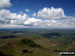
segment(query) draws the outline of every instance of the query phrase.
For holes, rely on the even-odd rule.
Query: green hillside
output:
[[[8,33],[4,32],[5,33],[0,33],[0,39],[1,37],[0,42],[0,55],[7,56],[60,56],[59,52],[62,51],[74,51],[75,53],[75,37],[74,33],[75,33],[74,31],[68,31],[70,32],[66,31],[58,31],[44,30],[37,30],[39,31],[35,30],[37,31],[29,30],[24,30],[26,31],[20,30],[22,31],[20,34],[18,30],[13,30],[15,31],[14,32],[16,31],[16,33],[14,33],[12,31],[8,31]],[[69,56],[73,56],[75,55],[71,55]],[[64,56],[66,55],[61,55]]]

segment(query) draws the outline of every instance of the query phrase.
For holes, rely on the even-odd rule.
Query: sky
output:
[[[0,0],[0,28],[75,28],[75,5],[74,7],[75,3],[75,0]]]

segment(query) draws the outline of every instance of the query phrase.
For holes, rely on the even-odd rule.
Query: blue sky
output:
[[[29,12],[30,16],[33,12],[37,12],[38,10],[43,8],[44,7],[52,7],[52,6],[56,8],[63,8],[64,10],[66,15],[71,16],[75,16],[75,11],[74,13],[75,9],[75,5],[74,7],[75,3],[75,0],[11,0],[12,5],[13,4],[9,9],[13,12],[17,12],[18,14],[19,11],[23,11],[23,13],[26,8],[27,8],[31,10],[30,14]]]
[[[21,27],[24,28],[75,28],[75,5],[74,7],[75,3],[75,0],[0,0],[0,28],[18,28],[16,27],[21,28]]]

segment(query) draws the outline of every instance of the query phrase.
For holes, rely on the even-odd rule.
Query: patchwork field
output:
[[[54,29],[53,30],[47,29],[0,29],[0,56],[60,56],[59,52],[61,51],[66,52],[64,51],[71,52],[75,52],[75,30],[60,30],[62,29],[58,30]],[[73,55],[67,55],[70,56],[75,56]],[[66,55],[61,55],[64,56],[68,56]]]

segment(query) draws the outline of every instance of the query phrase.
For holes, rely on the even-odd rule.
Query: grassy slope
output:
[[[18,38],[4,39],[0,39],[0,52],[1,52],[6,55],[9,56],[59,56],[58,52],[55,51],[75,51],[75,31],[59,31],[55,30],[57,31],[53,30],[52,31],[50,30],[51,31],[47,30],[43,30],[45,31],[41,30],[33,31],[34,30],[29,31],[31,30],[24,30],[26,31],[22,30],[20,31],[24,33],[13,33],[11,33],[15,31],[16,32],[16,30],[12,30],[14,31],[8,31],[8,33],[4,34],[6,33],[1,34],[0,32],[0,36],[2,36],[7,35],[5,36],[10,35],[14,35],[20,37]],[[53,33],[51,32],[55,33],[56,32],[61,33],[61,37],[56,37],[54,36],[48,39],[49,38],[45,38],[40,35],[40,34]],[[29,50],[29,52],[25,53],[21,52],[25,49]],[[32,45],[34,46],[36,47],[32,47]],[[22,39],[21,37],[23,37]],[[22,41],[23,40],[25,41]]]
[[[46,39],[46,38],[38,38],[38,39],[37,38],[29,38],[27,39],[27,38],[0,39],[0,51],[6,55],[8,56],[58,56],[58,53],[53,50],[59,50],[60,51],[62,49],[62,50],[71,50],[72,51],[72,50],[75,50],[75,48],[74,48],[75,46],[71,46],[74,45],[75,42],[72,43],[71,45],[69,45],[69,47],[66,48],[63,48],[63,47],[58,47],[62,43],[51,39]],[[22,50],[26,49],[30,51],[28,53],[22,53]],[[28,43],[28,42],[24,43],[22,42],[23,39],[24,41],[31,40],[32,42],[31,44],[29,44],[30,42]],[[42,47],[39,47],[37,46],[37,47],[33,47],[29,45],[34,44],[35,46],[36,44]],[[28,43],[27,45],[26,43]],[[11,46],[13,44],[13,46]],[[14,43],[14,44],[13,43]],[[35,43],[35,44],[34,43]]]
[[[14,56],[26,56],[24,55],[29,56],[36,56],[34,55],[39,56],[39,55],[42,56],[51,56],[49,55],[54,56],[55,56],[56,53],[51,50],[53,49],[49,47],[53,47],[52,46],[48,46],[49,41],[46,41],[49,39],[35,39],[35,42],[34,39],[32,39],[34,40],[30,39],[42,47],[34,47],[28,46],[31,44],[28,45],[24,43],[22,43],[22,39],[20,38],[16,38],[14,39],[6,39],[3,41],[4,40],[1,41],[0,39],[0,44],[1,42],[5,45],[1,45],[0,50],[2,52],[7,55],[13,55],[14,53]],[[22,51],[23,49],[27,49],[28,50],[32,52],[30,54],[29,52],[24,54],[23,55]],[[12,45],[13,41],[15,43],[13,49],[9,44],[11,43]],[[24,38],[25,42],[27,39],[25,40]],[[54,46],[56,45],[52,45]],[[6,42],[7,42],[7,43],[6,44]],[[50,43],[50,45],[51,45],[51,44]],[[57,56],[57,55],[56,54],[56,56]]]

